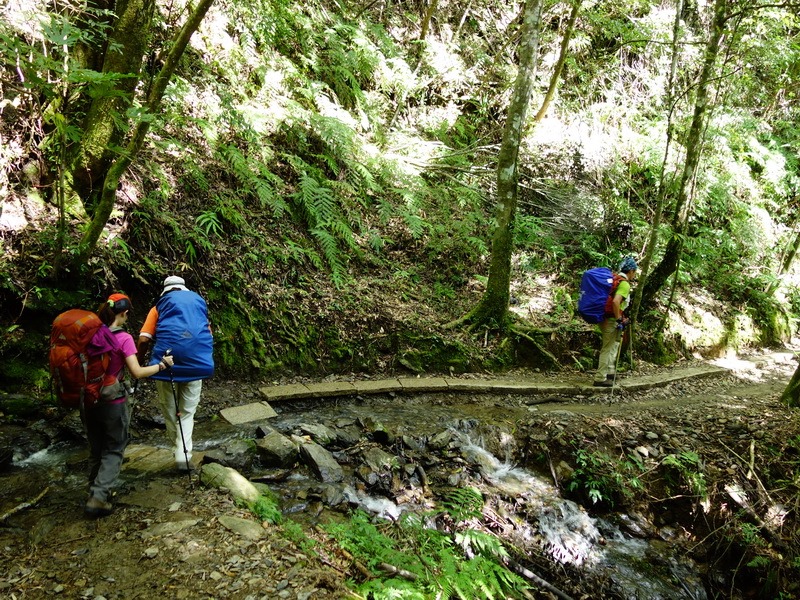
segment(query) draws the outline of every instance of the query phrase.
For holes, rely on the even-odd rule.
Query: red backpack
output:
[[[606,316],[614,316],[613,305],[613,300],[616,295],[617,288],[619,287],[620,282],[627,279],[623,275],[616,273],[612,273],[612,280],[613,278],[611,289],[605,305],[605,312]]]
[[[69,409],[91,407],[100,399],[114,399],[122,396],[122,386],[116,376],[107,372],[110,360],[109,351],[115,347],[108,337],[113,336],[97,315],[91,312],[79,309],[71,309],[57,316],[52,326],[49,360],[50,371],[54,384],[56,395],[61,405]]]

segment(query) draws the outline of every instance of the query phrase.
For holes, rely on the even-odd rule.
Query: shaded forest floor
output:
[[[157,598],[312,599],[348,597],[345,580],[362,577],[355,565],[315,528],[306,527],[302,536],[296,527],[262,526],[258,533],[236,531],[222,515],[254,520],[248,510],[237,506],[226,493],[190,483],[184,475],[164,474],[135,482],[120,496],[113,516],[89,521],[81,513],[84,489],[53,480],[44,497],[0,522],[0,595],[11,598]],[[746,509],[735,506],[724,488],[733,481],[747,484],[753,515],[766,515],[770,504],[785,508],[782,522],[764,524],[762,556],[770,556],[779,544],[797,555],[798,467],[800,463],[800,412],[781,405],[778,398],[796,366],[795,362],[766,359],[749,363],[722,377],[677,382],[635,394],[617,390],[533,405],[514,395],[476,397],[475,401],[512,415],[528,415],[517,423],[521,466],[535,467],[531,439],[548,447],[551,466],[570,460],[571,441],[581,439],[584,448],[614,456],[647,445],[652,453],[644,464],[668,452],[694,450],[701,458],[712,511],[706,514],[694,503],[667,503],[651,488],[631,512],[661,513],[653,522],[686,525],[687,544],[695,558],[711,570],[737,568],[756,587],[762,584],[743,564],[731,566],[730,550],[698,536],[717,527],[722,502],[733,512]],[[258,398],[257,389],[230,382],[211,382],[203,395],[206,413],[223,408],[233,398]],[[559,582],[556,570],[545,577],[573,597],[591,597],[592,591],[564,574]],[[37,490],[21,485],[14,495],[4,495],[3,512],[35,498]],[[786,598],[799,592],[789,578],[776,584]],[[426,399],[410,397],[403,401],[423,403]],[[544,592],[534,592],[535,597],[549,597]],[[6,478],[6,487],[18,480]],[[747,584],[737,584],[747,594]],[[682,509],[686,514],[667,514]]]

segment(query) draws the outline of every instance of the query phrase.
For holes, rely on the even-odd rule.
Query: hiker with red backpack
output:
[[[125,294],[115,293],[97,308],[96,313],[105,327],[98,330],[89,344],[90,349],[103,350],[109,354],[106,372],[111,378],[112,383],[103,387],[100,397],[92,404],[84,403],[80,408],[90,447],[89,472],[90,495],[84,507],[85,515],[92,517],[106,516],[112,512],[112,505],[109,500],[113,489],[117,483],[125,449],[127,445],[130,419],[130,407],[123,379],[125,367],[133,378],[149,377],[172,367],[174,363],[172,356],[165,356],[153,366],[141,367],[138,361],[133,337],[123,329],[132,307],[130,299]]]
[[[613,387],[616,377],[617,357],[619,352],[621,338],[624,330],[630,323],[624,312],[630,302],[631,284],[634,280],[638,265],[632,257],[628,256],[622,262],[619,269],[619,273],[615,274],[612,291],[606,303],[603,320],[599,323],[602,336],[602,346],[598,365],[593,384],[594,386]]]

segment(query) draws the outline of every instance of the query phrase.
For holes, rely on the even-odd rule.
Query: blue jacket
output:
[[[150,364],[157,364],[167,349],[171,350],[175,363],[172,368],[155,374],[151,378],[157,380],[183,382],[209,378],[214,375],[213,338],[210,330],[206,301],[197,293],[187,290],[176,290],[164,294],[158,301],[156,305],[158,316]]]

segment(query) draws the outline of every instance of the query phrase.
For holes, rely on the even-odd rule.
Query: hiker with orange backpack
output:
[[[634,280],[638,265],[632,257],[628,256],[622,262],[619,269],[619,274],[620,279],[606,305],[604,320],[599,324],[602,336],[602,345],[598,365],[593,384],[595,386],[613,387],[616,379],[616,369],[621,337],[629,322],[624,312],[630,302],[631,284]]]
[[[123,329],[132,307],[130,299],[125,294],[115,293],[97,308],[97,315],[107,328],[99,330],[90,343],[90,347],[106,343],[109,356],[106,372],[112,376],[117,385],[105,386],[99,398],[93,405],[81,405],[81,415],[86,430],[90,448],[90,495],[84,507],[85,514],[93,518],[110,514],[112,510],[110,499],[112,490],[117,484],[125,449],[127,445],[130,419],[130,407],[125,387],[122,381],[125,367],[135,379],[152,376],[173,366],[175,360],[170,356],[164,356],[153,366],[140,367],[133,337]]]

